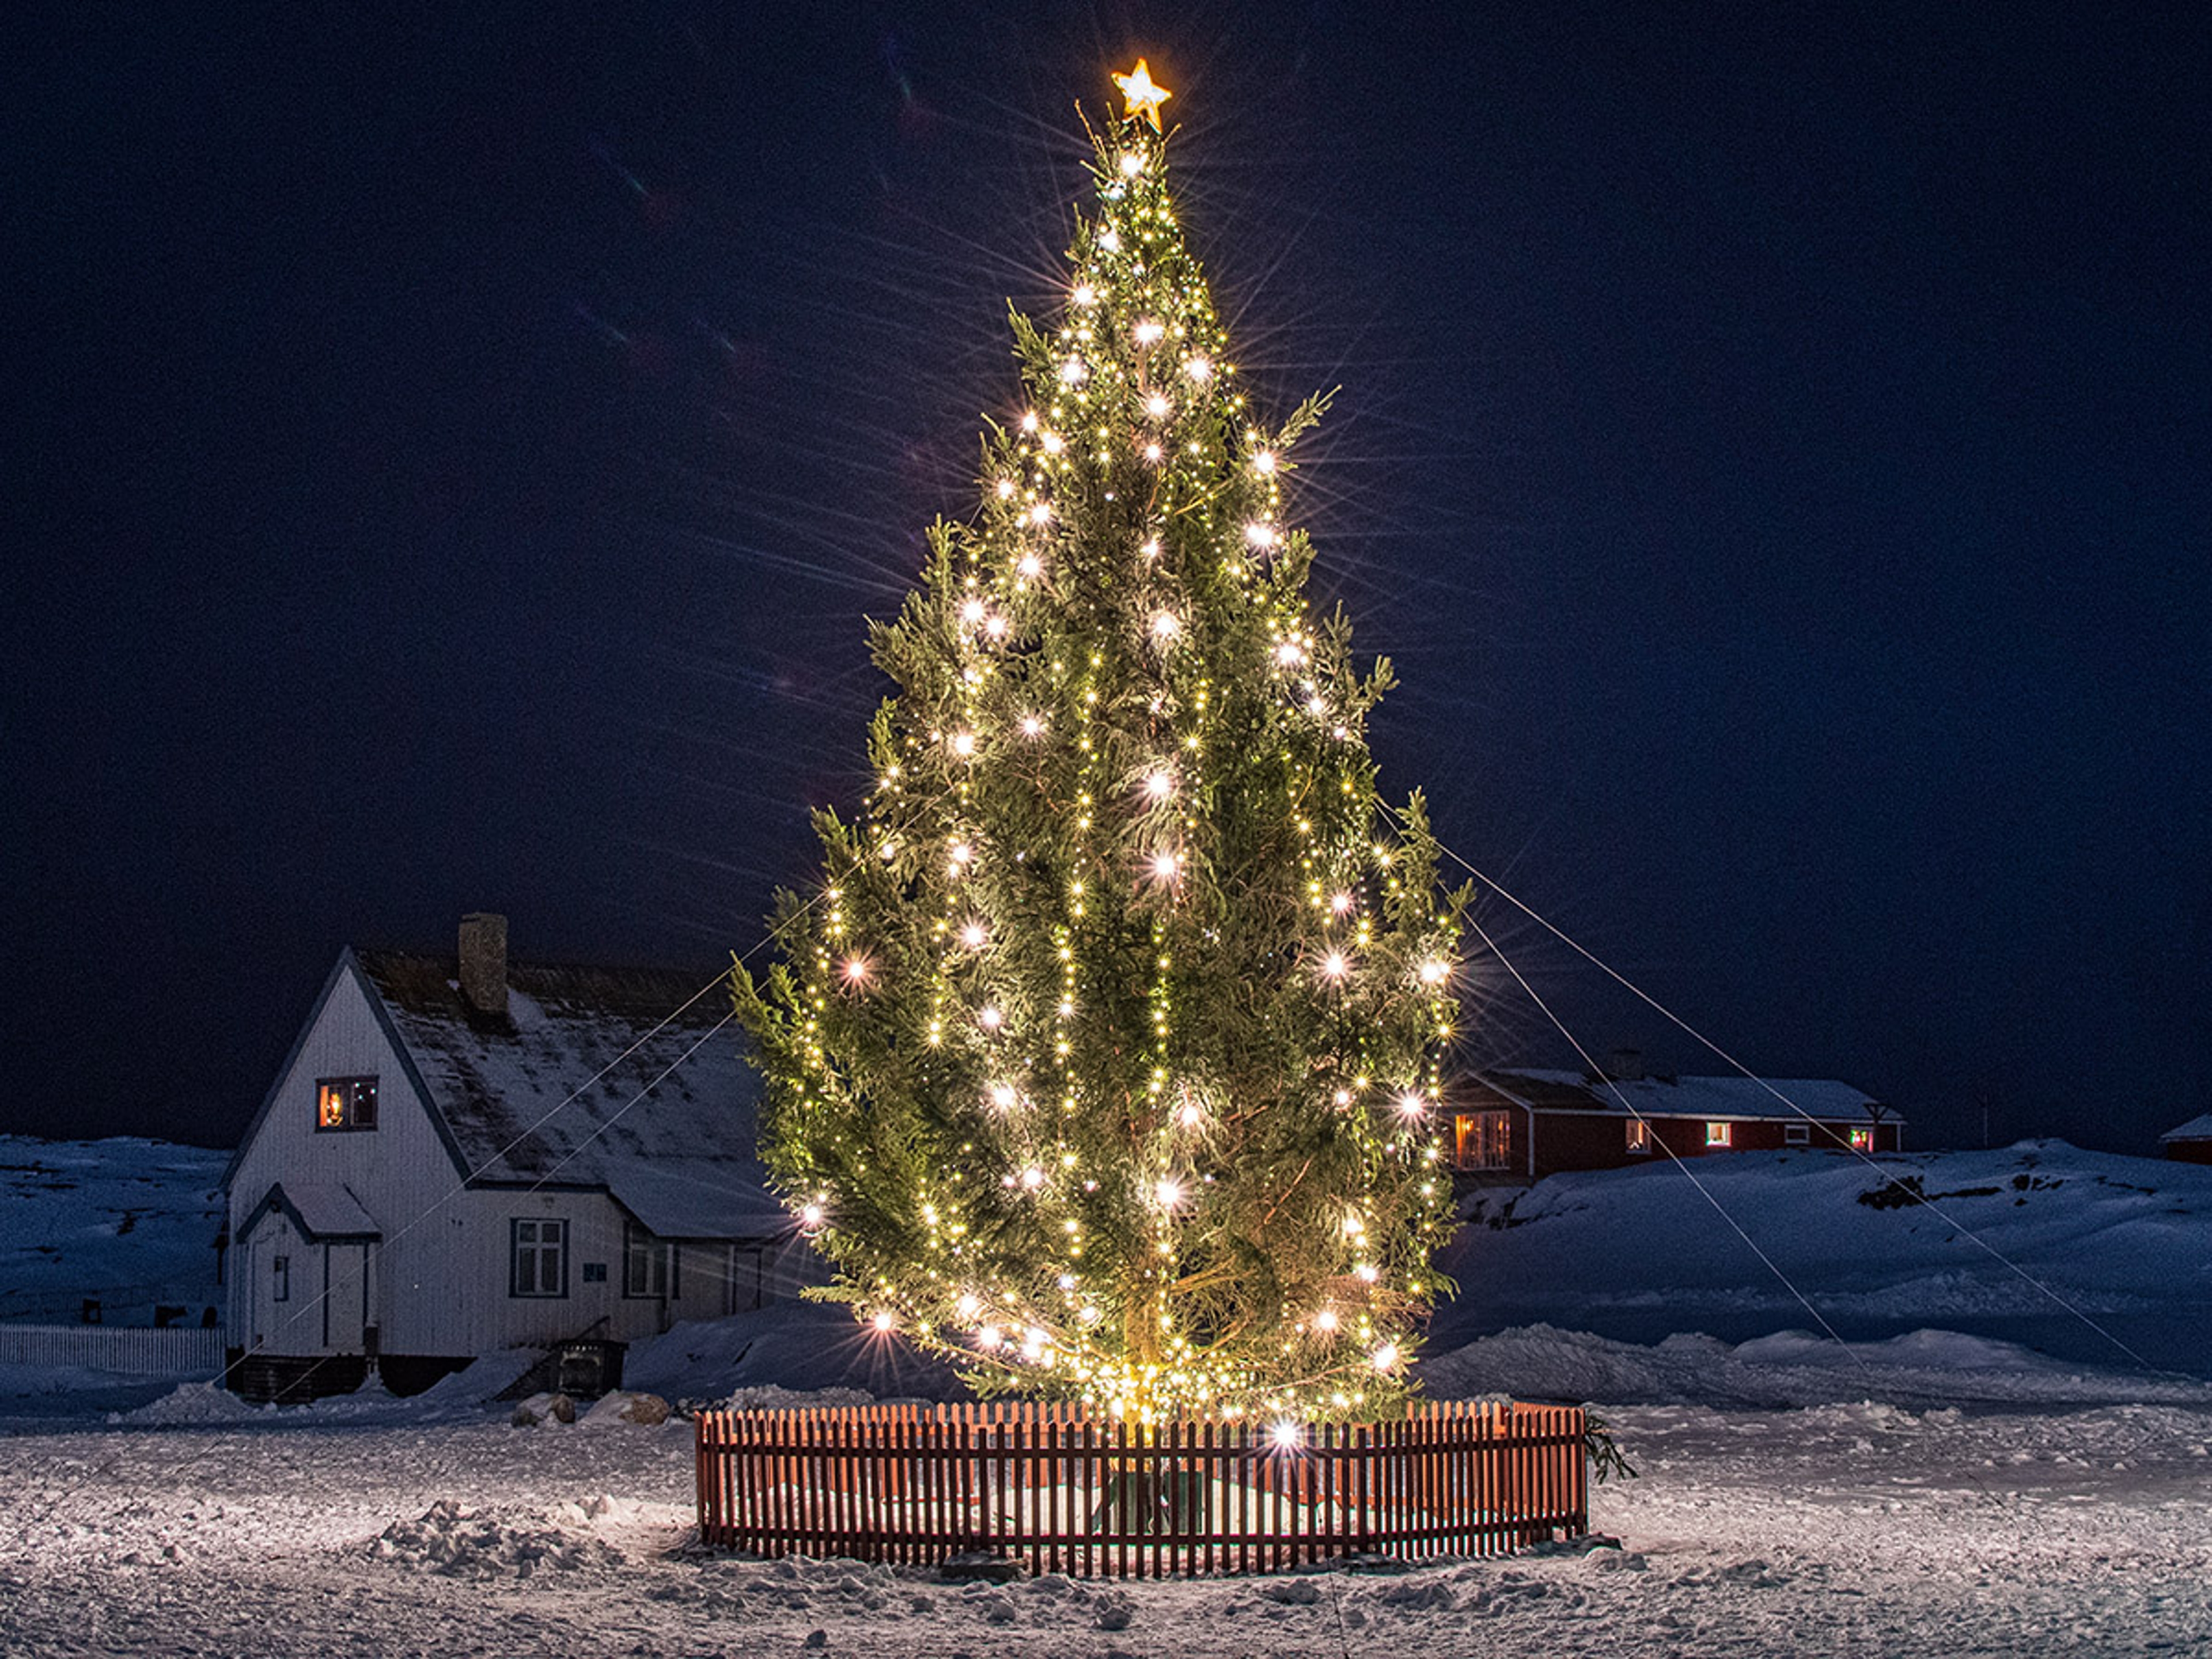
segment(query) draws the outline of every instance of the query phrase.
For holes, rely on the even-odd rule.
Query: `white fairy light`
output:
[[[1276,469],[1276,459],[1272,451],[1261,450],[1254,458],[1253,464],[1255,471],[1264,476],[1273,474]]]
[[[1011,1084],[1000,1083],[992,1086],[990,1095],[993,1104],[1001,1110],[1008,1110],[1014,1107],[1018,1100],[1018,1092]]]
[[[1353,1096],[1349,1089],[1339,1088],[1334,1094],[1334,1103],[1340,1109],[1347,1108],[1352,1104]]]
[[[979,1329],[976,1334],[977,1346],[987,1351],[994,1351],[1003,1344],[1003,1334],[997,1326],[987,1325]]]
[[[1146,401],[1145,407],[1148,415],[1154,419],[1165,419],[1173,409],[1170,400],[1164,394],[1156,392],[1149,395]]]
[[[1172,612],[1162,611],[1155,614],[1152,623],[1152,632],[1156,638],[1163,641],[1171,638],[1180,630],[1180,621]]]
[[[1034,434],[1039,428],[1039,417],[1034,410],[1024,411],[1019,424],[1023,431]]]
[[[1437,959],[1431,959],[1423,963],[1419,969],[1419,981],[1425,985],[1435,986],[1442,983],[1449,976],[1449,963]]]
[[[1331,902],[1332,912],[1340,916],[1346,915],[1353,908],[1355,902],[1352,894],[1346,891],[1340,891],[1333,896]]]
[[[1160,539],[1156,536],[1152,536],[1140,544],[1139,551],[1147,559],[1158,558],[1162,550]]]
[[[1077,1280],[1072,1273],[1063,1273],[1057,1276],[1055,1282],[1058,1288],[1064,1291],[1073,1291],[1076,1287]]]
[[[1354,1275],[1364,1283],[1373,1284],[1376,1282],[1379,1277],[1378,1270],[1371,1264],[1364,1262],[1357,1265],[1354,1269]]]
[[[961,612],[963,621],[972,624],[981,622],[987,613],[987,606],[981,599],[971,598],[963,603]]]
[[[1162,446],[1157,442],[1149,442],[1145,446],[1143,453],[1147,462],[1157,464],[1163,459],[1164,453]]]
[[[825,1220],[825,1212],[823,1206],[817,1203],[808,1203],[800,1208],[799,1216],[803,1226],[808,1229],[818,1229]]]
[[[1247,524],[1244,529],[1245,538],[1251,546],[1263,550],[1275,548],[1279,539],[1278,532],[1273,525],[1262,521],[1254,521]]]
[[[1338,1315],[1333,1309],[1324,1308],[1316,1315],[1314,1322],[1316,1328],[1323,1333],[1332,1333],[1338,1329],[1340,1322]]]
[[[996,482],[996,492],[1002,500],[1012,497],[1017,487],[1011,479],[1001,478]]]
[[[1038,502],[1030,508],[1027,514],[1030,522],[1034,526],[1042,526],[1050,522],[1052,513],[1048,503]]]
[[[977,1015],[978,1024],[987,1031],[995,1031],[1002,1027],[1004,1018],[1000,1011],[994,1006],[986,1006],[980,1010]]]
[[[1388,1372],[1398,1364],[1399,1351],[1395,1344],[1386,1342],[1373,1352],[1370,1357],[1374,1369],[1379,1372]]]
[[[1186,1102],[1180,1109],[1179,1121],[1184,1128],[1194,1128],[1200,1126],[1203,1121],[1203,1110],[1194,1103]]]
[[[1180,1204],[1183,1197],[1183,1192],[1180,1184],[1170,1177],[1158,1182],[1155,1189],[1155,1197],[1163,1209],[1173,1210]]]
[[[988,637],[995,640],[1003,638],[1008,630],[1009,624],[1004,617],[993,613],[984,622],[984,631]]]
[[[1203,357],[1193,357],[1184,363],[1184,372],[1194,383],[1203,385],[1211,378],[1212,372],[1212,365]]]
[[[956,1313],[963,1319],[971,1318],[981,1310],[981,1300],[971,1292],[963,1292],[956,1302]]]
[[[1059,378],[1063,384],[1072,386],[1079,384],[1087,375],[1087,368],[1080,359],[1072,357],[1064,362],[1059,372]]]
[[[1048,433],[1044,434],[1041,441],[1042,447],[1048,455],[1059,455],[1065,448],[1065,441],[1058,433]]]
[[[1163,799],[1173,793],[1175,783],[1172,775],[1164,770],[1154,770],[1146,780],[1146,793],[1155,800]]]
[[[865,982],[870,975],[870,964],[864,957],[856,956],[847,959],[842,967],[843,977],[848,984],[857,986]]]
[[[1040,1167],[1032,1164],[1023,1170],[1020,1178],[1022,1186],[1026,1189],[1033,1191],[1042,1187],[1046,1180],[1045,1171]]]
[[[1026,553],[1018,559],[1016,568],[1018,574],[1025,579],[1033,580],[1041,574],[1042,568],[1042,559],[1036,553]]]
[[[870,1323],[878,1334],[888,1334],[896,1328],[896,1317],[888,1311],[878,1311],[872,1316]]]
[[[1034,738],[1041,734],[1044,728],[1042,720],[1035,714],[1023,716],[1019,723],[1019,729],[1024,737]]]
[[[1178,855],[1171,852],[1164,852],[1154,856],[1151,866],[1153,875],[1162,881],[1173,881],[1179,872],[1180,860]]]
[[[1146,319],[1139,322],[1133,327],[1133,333],[1134,339],[1139,345],[1149,346],[1157,343],[1163,337],[1164,331],[1164,325],[1156,320]]]
[[[1417,1119],[1425,1115],[1427,1109],[1427,1102],[1417,1092],[1409,1091],[1401,1096],[1395,1104],[1400,1114],[1409,1120]]]
[[[953,842],[948,850],[948,856],[953,864],[963,866],[971,862],[974,856],[973,848],[969,843],[963,841]]]
[[[1116,230],[1109,228],[1103,232],[1098,239],[1100,246],[1108,252],[1118,252],[1122,246],[1121,238]]]
[[[1097,292],[1093,285],[1085,283],[1078,285],[1073,290],[1073,298],[1075,304],[1080,307],[1087,307],[1094,303],[1097,298]]]
[[[1310,714],[1317,717],[1326,714],[1328,705],[1323,698],[1316,693],[1310,698],[1306,705],[1307,712]]]
[[[1305,654],[1303,647],[1294,641],[1285,641],[1276,647],[1274,654],[1278,665],[1285,667],[1294,667],[1303,661]]]
[[[981,949],[988,941],[988,930],[981,922],[971,921],[963,926],[958,935],[963,946],[970,951]]]
[[[1119,161],[1120,170],[1127,177],[1134,177],[1143,171],[1145,164],[1142,155],[1135,152],[1124,152]]]
[[[1302,1443],[1302,1431],[1297,1423],[1286,1419],[1278,1421],[1273,1425],[1270,1432],[1272,1443],[1277,1449],[1285,1450],[1297,1449]]]
[[[1342,951],[1332,950],[1324,956],[1321,963],[1321,971],[1325,977],[1332,981],[1341,980],[1348,971],[1350,964],[1347,957]]]
[[[975,751],[976,739],[972,732],[962,732],[955,734],[952,739],[952,747],[956,754],[963,758],[971,757]]]

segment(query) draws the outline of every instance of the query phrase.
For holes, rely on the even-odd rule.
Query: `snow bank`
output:
[[[1919,1330],[1884,1340],[1844,1343],[1803,1330],[1788,1330],[1732,1346],[1701,1334],[1677,1334],[1647,1346],[1539,1324],[1497,1334],[1423,1359],[1419,1374],[1431,1395],[1466,1397],[1496,1393],[1522,1399],[1773,1408],[1866,1400],[1897,1405],[2011,1407],[2120,1403],[2160,1403],[2212,1407],[2212,1383],[2168,1375],[2069,1364],[2011,1343],[1948,1331]]]

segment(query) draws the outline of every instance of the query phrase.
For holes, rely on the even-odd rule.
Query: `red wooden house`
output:
[[[2160,1137],[2161,1150],[2166,1159],[2212,1165],[2212,1114],[2206,1114],[2179,1126]]]
[[[1535,1179],[1561,1171],[1628,1167],[1668,1157],[1693,1158],[1729,1152],[1805,1148],[1883,1152],[1900,1150],[1902,1121],[1893,1110],[1849,1085],[1833,1080],[1654,1076],[1625,1065],[1608,1076],[1549,1070],[1494,1070],[1454,1091],[1447,1126],[1449,1161],[1461,1183]]]

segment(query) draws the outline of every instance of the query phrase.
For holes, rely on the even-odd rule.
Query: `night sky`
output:
[[[518,956],[716,965],[759,941],[770,889],[813,868],[806,808],[857,800],[876,676],[862,639],[919,571],[921,527],[970,508],[979,416],[1018,410],[1004,305],[1048,309],[1084,177],[1078,115],[1139,52],[1167,86],[1185,215],[1263,404],[1343,387],[1290,495],[1322,549],[1316,584],[1402,678],[1375,722],[1387,791],[1426,787],[1442,838],[1757,1069],[1845,1079],[1896,1103],[1921,1146],[2048,1133],[2126,1152],[2212,1104],[2212,817],[2206,561],[2212,517],[2212,186],[2203,9],[1914,4],[1836,7],[1052,5],[592,6],[52,6],[14,14],[0,67],[7,315],[0,793],[6,1130],[230,1143],[246,1122],[341,945],[447,947],[464,909],[507,911]],[[1726,1069],[1494,899],[1477,915],[1593,1051],[1636,1045],[1660,1068]],[[1476,1057],[1559,1063],[1565,1045],[1490,967],[1478,976]]]

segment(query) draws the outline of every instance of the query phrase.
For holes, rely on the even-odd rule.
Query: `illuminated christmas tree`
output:
[[[980,507],[967,522],[936,524],[921,586],[870,643],[896,687],[869,733],[875,786],[857,821],[817,815],[827,871],[818,891],[780,897],[781,960],[757,984],[738,969],[738,1004],[766,1073],[764,1157],[863,1320],[961,1362],[977,1389],[1082,1399],[1119,1411],[1370,1413],[1401,1396],[1419,1322],[1440,1284],[1429,1257],[1451,1223],[1450,1187],[1431,1120],[1455,1008],[1451,983],[1462,895],[1440,895],[1419,796],[1398,811],[1378,801],[1364,723],[1390,681],[1387,661],[1357,673],[1343,617],[1315,617],[1304,590],[1314,550],[1285,515],[1294,442],[1321,415],[1318,398],[1270,425],[1248,395],[1170,192],[1156,87],[1142,65],[1121,81],[1128,106],[1096,141],[1097,205],[1079,224],[1065,303],[1045,326],[1012,318],[1026,403],[984,435]]]

